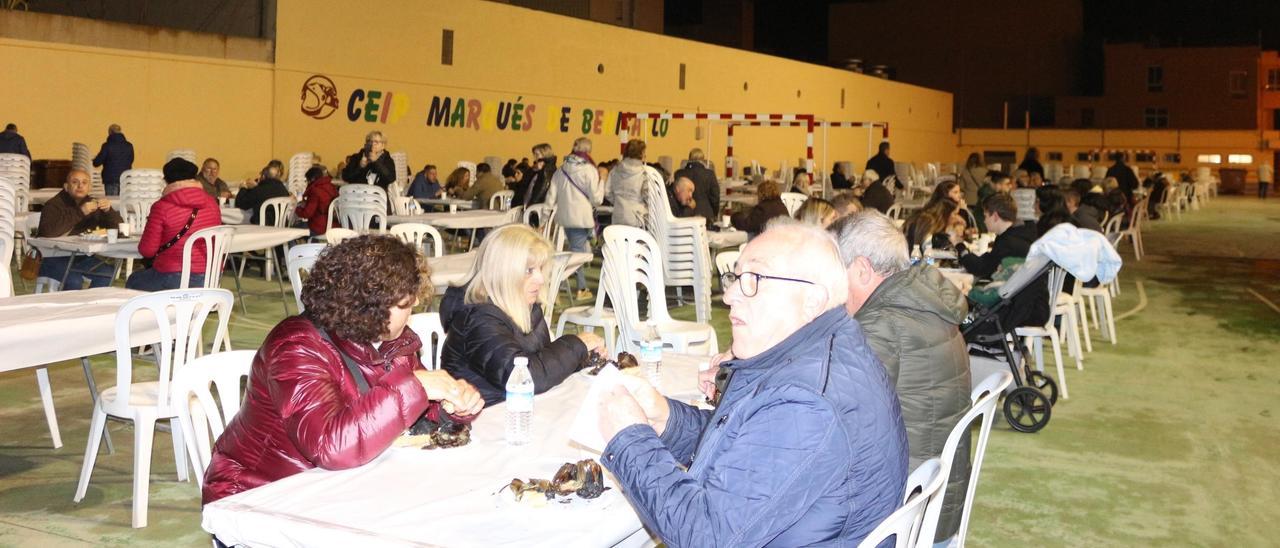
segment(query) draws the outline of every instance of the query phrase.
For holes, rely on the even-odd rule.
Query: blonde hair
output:
[[[524,334],[532,331],[531,306],[527,306],[522,283],[530,268],[539,268],[545,276],[549,274],[553,246],[539,233],[525,224],[509,224],[491,231],[481,243],[474,264],[462,284],[467,287],[463,303],[472,304],[492,303],[505,313]]]

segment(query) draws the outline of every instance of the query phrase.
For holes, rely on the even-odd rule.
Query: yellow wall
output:
[[[273,63],[114,48],[0,37],[0,68],[8,85],[0,86],[0,104],[6,105],[5,118],[18,124],[37,158],[68,158],[73,140],[98,147],[109,123],[120,123],[137,149],[136,167],[159,167],[168,149],[188,148],[223,159],[225,179],[240,179],[256,171],[270,158],[286,159],[297,151],[316,151],[330,167],[360,147],[368,130],[384,130],[393,151],[407,150],[414,170],[429,162],[444,166],[488,156],[527,156],[531,145],[546,141],[562,156],[581,131],[583,110],[601,111],[606,118],[599,135],[594,134],[597,160],[618,157],[618,139],[612,131],[619,110],[808,113],[833,121],[868,120],[891,122],[895,158],[907,161],[939,160],[953,156],[950,94],[833,69],[509,6],[474,0],[371,0],[358,7],[340,0],[280,0]],[[738,128],[735,154],[743,163],[754,159],[774,168],[785,159],[793,165],[804,155],[804,132],[791,128]],[[651,161],[662,155],[684,158],[691,146],[703,146],[719,167],[724,165],[726,125],[703,123],[703,140],[697,140],[694,121],[671,121],[664,136],[648,138]],[[429,105],[435,96],[481,101],[481,129],[427,126]],[[337,89],[338,109],[322,121],[301,113],[303,83],[317,73],[331,79]],[[397,116],[373,122],[347,120],[348,101],[355,89],[393,94]],[[830,129],[827,160],[865,161],[868,146],[866,130]],[[527,131],[497,131],[494,118],[500,102],[533,106],[532,125]],[[75,36],[77,24],[94,26],[94,32],[139,33],[139,26],[102,30],[102,22],[64,18],[62,35]],[[441,65],[441,32],[446,27],[455,32],[454,65]],[[567,132],[558,127],[562,107],[571,108]],[[678,89],[679,63],[687,65],[686,90]],[[823,164],[821,131],[815,140],[815,160]]]

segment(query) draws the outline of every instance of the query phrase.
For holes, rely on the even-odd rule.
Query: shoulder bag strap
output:
[[[325,329],[313,323],[316,328],[324,339],[334,346],[337,350],[346,368],[353,378],[357,386],[360,396],[365,394],[371,389],[359,367],[350,356],[349,356],[334,342]]]
[[[190,229],[199,212],[200,208],[194,208],[186,222],[177,234],[164,244],[157,249],[156,256],[172,247],[185,236]]]

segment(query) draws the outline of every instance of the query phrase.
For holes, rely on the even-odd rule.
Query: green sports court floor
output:
[[[1152,223],[1145,235],[1148,257],[1134,263],[1130,246],[1123,245],[1122,293],[1115,303],[1120,341],[1114,346],[1096,339],[1083,371],[1067,368],[1072,398],[1056,405],[1049,425],[1038,434],[1017,434],[998,421],[991,437],[970,526],[972,546],[1276,546],[1280,541],[1274,528],[1280,512],[1280,288],[1280,199],[1262,203],[1252,198],[1222,197],[1201,211],[1184,214],[1182,219]],[[118,448],[114,455],[101,455],[84,502],[72,503],[92,407],[77,361],[49,366],[65,447],[51,449],[32,370],[0,374],[0,530],[0,546],[209,546],[208,535],[201,530],[199,497],[195,483],[176,483],[169,435],[158,432],[153,455],[149,528],[130,529],[132,431],[127,423],[108,423]],[[249,314],[233,316],[232,335],[235,348],[254,348],[282,314],[281,303],[271,296],[275,282],[247,281]],[[722,341],[729,341],[727,310],[718,302],[712,318]],[[98,380],[109,383],[114,365],[105,355],[92,359]],[[692,305],[673,312],[690,320]]]

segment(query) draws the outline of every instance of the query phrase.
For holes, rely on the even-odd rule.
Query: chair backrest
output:
[[[788,215],[792,216],[796,215],[794,214],[809,197],[801,193],[789,192],[785,192],[781,194],[781,199],[788,211]]]
[[[722,275],[733,270],[740,255],[740,251],[726,251],[718,253],[715,258],[715,263],[719,274]]]
[[[894,203],[886,210],[886,215],[892,219],[902,219],[902,212],[903,206],[899,203]]]
[[[990,431],[995,419],[997,403],[1001,394],[1014,380],[1010,371],[998,371],[985,378],[971,393],[972,407],[954,426],[945,443],[940,456],[942,472],[940,492],[945,492],[954,462],[954,457],[962,441],[970,439],[972,426],[975,420],[980,420],[978,441],[973,450],[966,495],[964,501],[960,528],[956,536],[957,546],[963,546],[969,517]],[[939,496],[927,503],[920,531],[919,548],[930,548],[933,544],[945,497]]]
[[[339,203],[338,216],[341,226],[361,234],[370,232],[370,225],[377,221],[377,232],[386,232],[387,219],[384,206],[367,203]]]
[[[514,191],[510,190],[504,190],[493,193],[489,201],[488,208],[491,210],[498,210],[505,211],[510,209],[514,195]]]
[[[438,230],[426,224],[418,223],[401,223],[391,227],[389,232],[403,241],[423,250],[425,255],[431,257],[441,257],[443,253],[443,239]],[[424,240],[430,238],[430,254],[424,246]]]
[[[413,197],[396,195],[389,198],[392,208],[393,215],[414,215],[420,213],[420,208],[418,203]]]
[[[1103,233],[1109,237],[1113,234],[1118,234],[1121,230],[1121,224],[1123,221],[1123,215],[1114,215],[1105,222],[1103,229]]]
[[[306,182],[305,173],[313,166],[314,160],[314,155],[310,152],[302,152],[293,155],[290,159],[288,167],[287,182],[287,186],[290,192],[296,196],[300,196],[305,192],[306,186]]]
[[[401,189],[407,189],[410,181],[410,172],[407,152],[401,151],[390,153],[395,167],[395,181],[401,184]]]
[[[425,368],[429,370],[438,370],[441,366],[441,355],[446,336],[438,313],[432,312],[411,314],[407,325],[421,338],[422,348],[420,352],[420,358]]]
[[[160,408],[168,406],[170,393],[169,383],[173,372],[203,353],[202,330],[210,314],[217,312],[217,324],[212,349],[227,346],[228,323],[234,302],[233,293],[224,289],[179,289],[150,293],[132,298],[121,306],[115,317],[115,331],[117,374],[117,397],[131,402],[132,370],[132,349],[145,341],[133,342],[134,333],[156,331],[158,335],[156,360],[159,370],[159,387],[156,404]]]
[[[238,413],[242,404],[241,384],[247,386],[255,351],[243,350],[214,353],[197,358],[175,370],[170,387],[170,397],[178,417],[184,442],[194,470],[197,485],[202,487],[204,474],[210,462],[212,447],[225,430],[226,426]]]
[[[508,210],[507,209],[504,219],[504,224],[517,224],[521,223],[523,214],[523,206],[516,206]]]
[[[924,537],[921,533],[921,525],[925,515],[926,505],[935,500],[941,500],[945,475],[940,459],[934,458],[924,462],[913,471],[908,478],[905,491],[904,504],[888,516],[859,543],[859,548],[873,548],[879,546],[891,537],[895,538],[893,545],[897,548],[910,548],[924,542]],[[927,544],[932,545],[931,535]]]
[[[234,237],[235,230],[233,226],[220,225],[199,230],[191,234],[186,240],[183,246],[183,268],[181,278],[181,289],[190,288],[190,280],[192,272],[192,254],[195,244],[200,243],[205,247],[205,263],[201,265],[204,276],[202,288],[216,288],[220,286],[220,279],[224,262]]]
[[[301,294],[303,286],[303,273],[309,273],[323,250],[328,247],[328,244],[315,243],[311,244],[301,244],[290,247],[286,255],[287,274],[291,284],[299,314],[304,311],[304,306],[301,300]]]
[[[279,197],[266,200],[260,205],[258,218],[260,226],[271,226],[279,228],[289,226],[294,208],[295,203],[293,197]]]
[[[360,234],[356,231],[339,227],[328,228],[324,236],[328,245],[338,245],[347,239],[355,237]]]
[[[549,328],[552,327],[552,319],[558,295],[559,289],[567,277],[567,268],[572,252],[557,252],[551,259],[552,263],[547,283],[543,290],[542,301],[544,305],[544,318]]]
[[[654,236],[642,229],[623,225],[611,225],[604,230],[604,267],[602,271],[602,282],[610,296],[623,338],[622,344],[634,349],[638,346],[643,324],[639,309],[639,296],[637,285],[643,286],[648,295],[649,307],[647,318],[662,323],[670,320],[666,302],[661,251]]]
[[[195,150],[183,148],[184,149],[174,149],[169,151],[166,156],[166,162],[175,158],[182,158],[190,162],[195,163],[197,162],[197,155]]]

